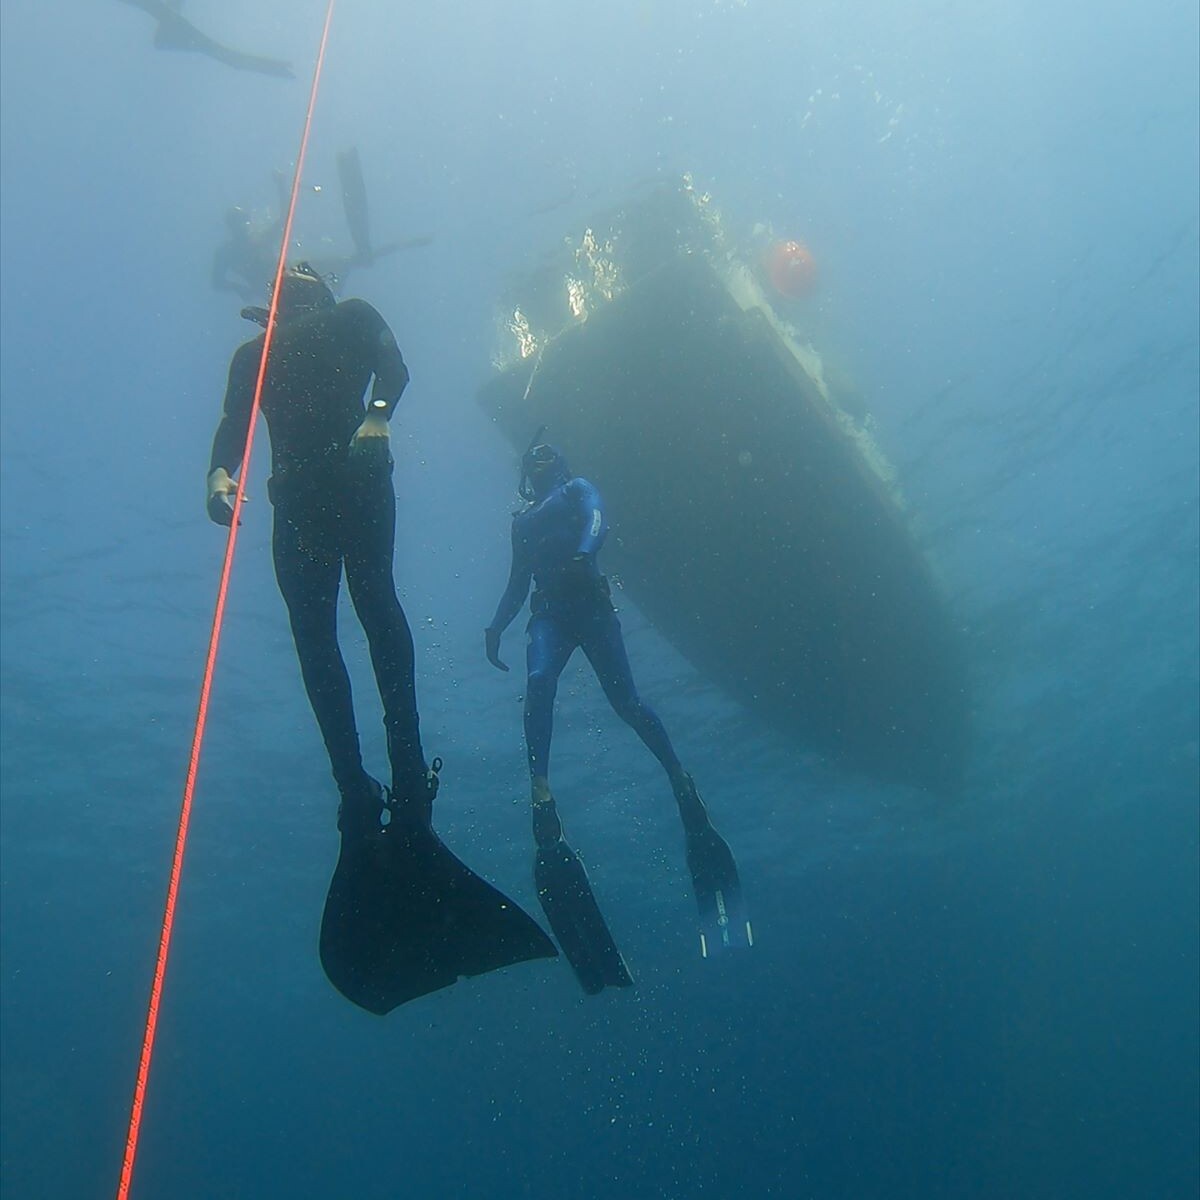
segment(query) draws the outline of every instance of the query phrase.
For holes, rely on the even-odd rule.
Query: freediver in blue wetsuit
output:
[[[523,458],[520,492],[527,505],[513,517],[512,562],[508,583],[485,635],[485,655],[497,669],[509,670],[499,656],[500,637],[522,608],[533,582],[527,649],[528,676],[524,721],[532,794],[533,831],[537,847],[535,872],[538,894],[550,924],[582,984],[588,993],[633,982],[595,902],[581,863],[566,843],[548,779],[554,704],[559,677],[576,648],[583,649],[614,711],[634,730],[668,773],[685,831],[688,863],[701,916],[701,952],[706,956],[752,933],[745,915],[737,869],[728,846],[712,826],[695,784],[680,762],[660,718],[637,693],[608,583],[596,562],[609,528],[600,494],[588,480],[573,475],[560,451],[544,443],[531,446]]]

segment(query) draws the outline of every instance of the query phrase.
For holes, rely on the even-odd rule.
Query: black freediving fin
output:
[[[357,258],[366,266],[374,260],[370,237],[366,188],[357,146],[338,153],[337,158],[345,218],[355,249]]]
[[[736,864],[729,846],[710,824],[686,835],[686,856],[700,915],[700,939],[702,956],[708,958],[723,950],[742,945],[753,946],[753,930],[747,914]]]
[[[343,833],[339,859],[328,891],[320,933],[320,959],[329,981],[353,1003],[381,1016],[402,1004],[466,978],[538,958],[558,956],[555,947],[537,923],[507,897],[471,871],[441,841],[428,823],[395,815],[387,826],[374,830]]]
[[[677,788],[676,796],[684,819],[686,856],[700,915],[700,944],[702,957],[708,958],[721,951],[743,945],[753,946],[753,930],[747,913],[736,863],[729,846],[712,825],[704,805],[690,776],[683,776],[683,782]]]
[[[584,866],[575,853],[565,842],[554,802],[550,800],[534,805],[534,821],[537,840],[534,875],[539,900],[553,932],[585,992],[591,996],[608,986],[631,986],[633,979],[614,941],[593,894]]]

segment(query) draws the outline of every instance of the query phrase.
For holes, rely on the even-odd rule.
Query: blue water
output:
[[[623,610],[632,660],[739,857],[759,944],[734,961],[700,962],[678,828],[659,769],[608,711],[584,665],[569,668],[560,697],[555,786],[639,987],[588,1000],[561,963],[537,963],[461,984],[378,1019],[352,1008],[324,982],[314,941],[335,846],[333,793],[270,572],[264,448],[254,469],[185,872],[134,1191],[140,1197],[836,1198],[1191,1197],[1198,1190],[1197,583],[1197,11],[1188,3],[723,2],[405,6],[344,0],[337,11],[300,210],[304,236],[343,238],[333,155],[357,143],[367,172],[377,239],[433,232],[436,240],[350,281],[395,327],[414,377],[394,426],[400,523],[396,572],[417,639],[425,745],[447,759],[437,824],[452,847],[534,912],[519,720],[521,681],[483,663],[481,629],[505,580],[514,455],[472,400],[488,371],[493,297],[564,232],[644,179],[691,170],[732,221],[806,239],[823,269],[816,340],[853,373],[969,643],[977,744],[966,798],[938,803],[835,772],[773,735],[694,673],[630,605]],[[208,290],[208,268],[225,208],[272,203],[271,168],[291,168],[323,7],[315,0],[184,7],[214,36],[297,63],[295,83],[150,49],[151,19],[117,2],[7,0],[3,13],[2,540],[3,553],[2,1178],[5,1197],[72,1198],[114,1194],[222,540],[203,515],[203,478],[230,351],[249,334],[234,299]],[[383,764],[360,633],[346,623],[368,755]]]

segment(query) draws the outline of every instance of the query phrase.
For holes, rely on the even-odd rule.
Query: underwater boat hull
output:
[[[537,358],[516,364],[483,386],[479,399],[518,450],[540,424],[606,498],[612,526],[604,561],[652,622],[701,672],[771,722],[830,759],[881,778],[948,793],[960,786],[967,749],[966,674],[957,632],[900,504],[788,343],[761,310],[741,307],[703,254],[678,254],[544,344]]]

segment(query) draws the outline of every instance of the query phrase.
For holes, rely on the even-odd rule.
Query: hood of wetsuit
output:
[[[324,278],[308,262],[302,262],[285,270],[281,278],[278,309],[281,316],[293,316],[335,307],[336,299]]]

